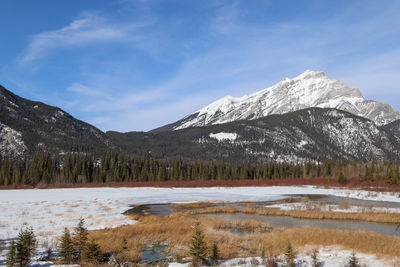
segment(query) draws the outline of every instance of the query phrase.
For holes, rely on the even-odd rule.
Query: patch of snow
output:
[[[214,138],[218,140],[219,141],[224,141],[228,140],[229,141],[233,141],[237,139],[237,134],[235,133],[229,133],[221,132],[219,133],[210,133],[209,136],[210,138]]]
[[[303,140],[296,146],[299,148],[303,147],[308,144],[308,142],[304,140]]]
[[[325,267],[339,267],[346,266],[353,252],[353,251],[344,249],[337,246],[330,246],[326,247],[319,248],[319,262]],[[392,266],[396,263],[394,259],[390,259],[380,258],[375,255],[371,254],[360,253],[356,253],[356,256],[361,266]],[[238,258],[225,261],[220,264],[220,266],[240,266],[244,267],[265,266],[259,256],[254,258]],[[299,251],[299,254],[297,255],[296,266],[311,266],[312,262],[311,255],[313,248],[311,247],[305,247]],[[279,259],[278,267],[282,267],[284,262],[284,256],[280,254]],[[174,265],[178,267],[182,265]],[[257,262],[260,264],[253,264]]]
[[[307,203],[285,203],[269,205],[265,206],[267,208],[275,208],[288,211],[289,210],[317,210],[322,211],[337,212],[350,213],[354,212],[358,213],[363,212],[370,212],[374,213],[378,212],[387,213],[400,213],[400,208],[379,207],[355,206],[351,205],[347,207],[343,207],[343,205],[332,204],[328,204],[314,203],[311,202]]]
[[[8,102],[10,102],[8,103],[17,108],[19,108],[19,106],[13,102],[9,100]]]

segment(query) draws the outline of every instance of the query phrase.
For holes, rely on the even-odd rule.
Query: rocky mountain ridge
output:
[[[210,160],[263,162],[271,161],[292,162],[302,162],[310,160],[321,161],[325,159],[342,160],[379,161],[400,159],[400,138],[371,121],[348,112],[335,109],[319,108],[311,108],[278,115],[272,115],[253,120],[242,120],[221,124],[198,127],[192,127],[174,131],[121,133],[113,132],[107,132],[114,143],[130,153],[139,154],[149,153],[156,157],[173,157],[200,158]]]
[[[176,122],[154,130],[156,131],[169,130],[176,130],[191,127],[196,127],[224,123],[239,120],[251,120],[274,114],[282,114],[312,107],[329,108],[333,108],[349,112],[356,115],[370,119],[380,126],[387,124],[400,118],[400,113],[387,104],[371,100],[366,100],[358,89],[349,87],[339,80],[327,77],[324,72],[319,72],[308,70],[293,79],[287,78],[272,86],[252,94],[238,98],[227,96],[216,101],[194,113]]]
[[[170,157],[179,157],[197,160],[217,160],[239,162],[260,162],[275,161],[288,162],[321,161],[325,159],[340,160],[380,161],[389,160],[398,161],[400,157],[400,129],[397,122],[382,127],[370,120],[342,110],[326,108],[310,108],[278,115],[271,115],[256,119],[242,120],[200,127],[191,127],[173,131],[120,133],[111,131],[105,133],[87,123],[78,120],[59,108],[22,98],[0,86],[0,156],[23,157],[32,155],[35,151],[45,151],[61,155],[68,152],[100,154],[111,150],[139,155],[150,155],[157,158]]]

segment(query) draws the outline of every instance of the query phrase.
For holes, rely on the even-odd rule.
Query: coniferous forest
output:
[[[178,158],[169,158],[159,159],[148,156],[135,156],[127,154],[111,152],[98,157],[92,155],[75,153],[67,154],[60,158],[45,152],[39,152],[29,159],[22,159],[4,158],[0,159],[0,185],[19,185],[23,184],[35,186],[39,184],[84,184],[88,183],[125,182],[169,181],[210,180],[260,180],[290,178],[312,178],[316,177],[339,178],[339,182],[346,183],[348,177],[358,177],[360,182],[381,179],[390,185],[397,184],[400,177],[400,163],[394,163],[390,162],[382,163],[339,162],[328,160],[322,162],[288,163],[271,162],[262,164],[219,162],[212,161],[190,160]]]

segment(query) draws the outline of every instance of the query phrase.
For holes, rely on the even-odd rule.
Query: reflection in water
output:
[[[314,219],[306,219],[294,218],[287,216],[271,216],[255,215],[238,213],[236,214],[211,214],[195,215],[198,216],[205,216],[213,218],[234,219],[256,219],[266,221],[273,227],[281,226],[288,227],[304,226],[321,227],[337,228],[359,230],[367,230],[389,235],[400,236],[400,230],[397,225],[391,224],[368,222],[349,220],[332,220],[326,219],[322,220]],[[234,207],[239,210],[250,204],[260,208],[270,204],[285,203],[297,203],[306,200],[313,203],[334,204],[341,204],[345,203],[349,205],[353,205],[369,207],[390,207],[399,208],[399,203],[392,202],[378,201],[363,200],[325,195],[293,195],[291,196],[286,196],[285,199],[279,201],[259,202],[255,202],[247,203],[243,202],[231,203],[213,203],[212,206],[217,207],[227,206]],[[171,214],[172,210],[169,204],[150,204],[148,205],[139,205],[125,212],[125,214],[154,215],[163,216]]]
[[[167,258],[167,254],[163,251],[168,247],[165,245],[153,245],[153,246],[143,249],[141,259],[142,257],[142,263],[148,263],[162,260]]]
[[[288,227],[304,227],[308,226],[315,227],[336,228],[358,230],[367,230],[389,235],[400,236],[400,230],[397,230],[397,225],[380,223],[358,221],[348,220],[330,220],[326,219],[322,220],[310,219],[302,219],[294,218],[286,216],[269,216],[255,215],[238,213],[236,214],[212,214],[196,215],[196,217],[203,216],[213,218],[219,218],[231,220],[234,219],[255,219],[265,221],[269,223],[273,227],[281,226]]]

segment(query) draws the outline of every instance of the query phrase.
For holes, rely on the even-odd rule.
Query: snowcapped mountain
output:
[[[366,100],[358,89],[349,87],[339,80],[327,77],[323,72],[319,72],[308,70],[300,75],[292,79],[287,78],[271,87],[262,90],[253,94],[237,98],[227,96],[216,101],[207,106],[175,123],[167,125],[155,130],[176,130],[191,127],[219,124],[244,119],[251,120],[274,114],[282,114],[310,107],[333,108],[347,111],[356,115],[367,118],[373,121],[378,125],[385,125],[400,118],[399,112],[392,108],[390,105],[370,100]]]

